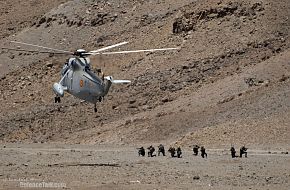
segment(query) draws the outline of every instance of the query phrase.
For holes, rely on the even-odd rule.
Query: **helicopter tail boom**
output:
[[[131,81],[129,80],[114,80],[112,76],[107,76],[104,78],[114,84],[124,84],[131,83]]]
[[[105,87],[103,96],[105,96],[108,92],[112,84],[124,84],[132,82],[129,80],[114,80],[112,76],[106,76],[105,78],[104,76],[105,82]]]

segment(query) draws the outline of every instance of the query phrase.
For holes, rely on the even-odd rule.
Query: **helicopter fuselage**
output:
[[[98,75],[91,71],[89,60],[86,58],[71,58],[67,64],[65,64],[61,72],[62,78],[60,82],[54,84],[53,89],[57,96],[61,97],[64,95],[63,91],[67,91],[70,94],[76,97],[91,103],[95,104],[100,101],[101,101],[103,97],[107,94],[112,83],[110,81],[98,76]]]

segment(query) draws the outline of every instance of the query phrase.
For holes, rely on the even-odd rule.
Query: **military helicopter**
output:
[[[107,50],[127,44],[129,42],[123,42],[95,50],[91,51],[87,51],[83,49],[79,49],[74,52],[46,47],[38,45],[15,41],[11,41],[11,43],[23,45],[36,47],[49,50],[51,51],[45,51],[29,50],[17,48],[1,48],[4,49],[18,51],[35,52],[42,53],[59,54],[72,55],[64,65],[61,71],[61,77],[60,81],[53,84],[53,90],[55,94],[55,103],[60,103],[62,97],[64,97],[64,93],[65,91],[74,96],[78,98],[91,103],[94,104],[94,111],[97,112],[97,108],[96,106],[97,102],[101,102],[108,93],[110,88],[112,84],[123,84],[130,83],[130,80],[116,80],[111,76],[107,76],[105,77],[100,68],[96,74],[92,69],[89,56],[102,55],[125,54],[132,53],[161,51],[176,50],[181,48],[173,48],[151,49],[138,50],[124,51],[106,52]]]

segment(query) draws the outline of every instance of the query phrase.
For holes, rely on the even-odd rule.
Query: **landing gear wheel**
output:
[[[103,101],[102,100],[102,97],[99,97],[99,102]]]
[[[94,112],[97,112],[97,108],[94,108]]]
[[[55,97],[55,103],[60,103],[61,101],[60,97]]]

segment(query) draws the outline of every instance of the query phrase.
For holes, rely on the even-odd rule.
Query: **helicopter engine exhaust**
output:
[[[53,88],[53,90],[57,96],[62,97],[64,96],[64,90],[62,85],[58,83],[54,83]]]

